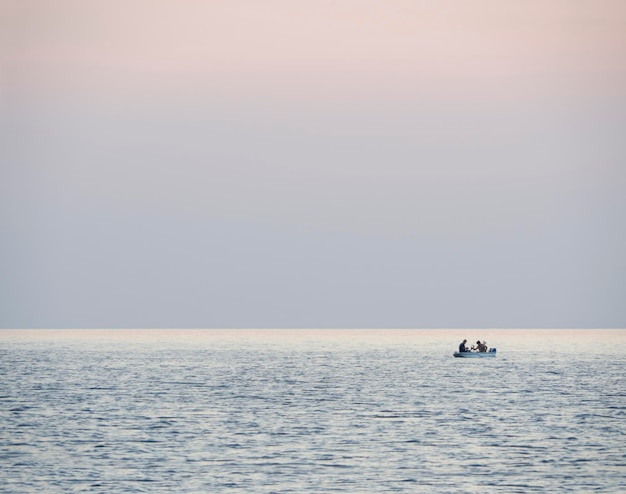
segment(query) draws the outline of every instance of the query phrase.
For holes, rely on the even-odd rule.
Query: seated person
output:
[[[485,344],[486,342],[481,343],[479,339],[477,342],[476,340],[476,346],[472,346],[472,350],[475,350],[479,352],[486,352],[487,350],[487,345]]]
[[[466,346],[467,341],[465,338],[462,343],[459,346],[459,352],[461,353],[469,351]]]

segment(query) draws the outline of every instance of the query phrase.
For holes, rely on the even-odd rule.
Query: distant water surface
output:
[[[0,330],[0,493],[56,492],[299,493],[345,492],[626,492],[626,330],[171,330]],[[485,339],[499,350],[496,359],[456,359],[451,356],[462,339]]]

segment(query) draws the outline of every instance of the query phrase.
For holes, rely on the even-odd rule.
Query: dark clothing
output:
[[[467,351],[465,344],[466,343],[461,343],[459,346],[459,351],[460,353],[464,352],[468,352]]]

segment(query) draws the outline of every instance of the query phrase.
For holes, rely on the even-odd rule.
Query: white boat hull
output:
[[[486,352],[477,352],[473,351],[467,352],[454,352],[453,356],[459,358],[479,358],[496,357],[496,350],[497,349],[493,348]]]

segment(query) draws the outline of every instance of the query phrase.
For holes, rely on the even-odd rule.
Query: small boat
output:
[[[453,356],[457,358],[479,358],[492,357],[496,357],[496,348],[491,348],[485,352],[474,351],[458,352],[454,352]]]

